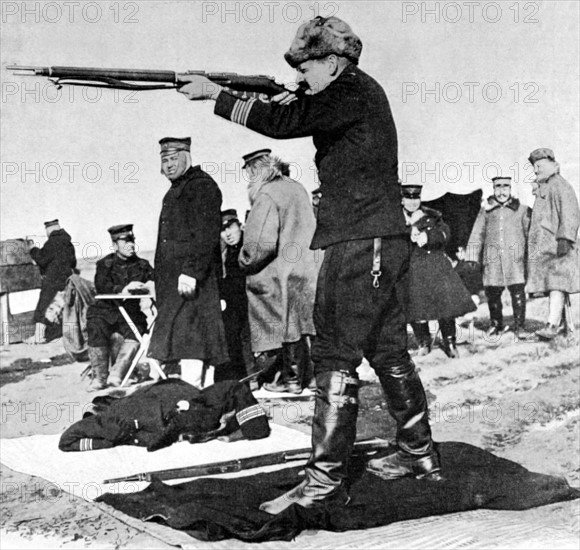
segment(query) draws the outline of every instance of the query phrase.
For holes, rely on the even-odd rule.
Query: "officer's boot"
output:
[[[524,285],[514,285],[514,286],[509,287],[511,297],[514,321],[514,334],[516,339],[525,339],[530,335],[525,333],[526,299]]]
[[[382,458],[371,459],[367,465],[367,470],[384,479],[391,479],[407,476],[419,478],[427,478],[434,481],[441,481],[439,457],[431,438],[431,431],[428,419],[427,401],[422,383],[415,369],[414,362],[410,360],[405,364],[400,366],[376,370],[387,400],[388,410],[397,423],[397,440],[398,450],[394,453]]]
[[[431,339],[428,322],[412,322],[411,324],[418,345],[417,356],[424,356],[430,353],[431,349]]]
[[[111,370],[108,381],[109,385],[115,387],[120,386],[130,367],[131,363],[139,348],[139,343],[133,340],[125,340],[121,346]]]
[[[439,326],[441,330],[442,344],[442,349],[449,358],[459,358],[459,353],[456,344],[456,326],[454,318],[439,319]]]
[[[298,504],[308,509],[330,499],[346,505],[349,500],[344,484],[347,474],[349,461],[356,435],[356,422],[358,411],[358,378],[342,371],[319,373],[316,377],[315,411],[312,423],[312,452],[306,467],[306,479],[295,488],[274,500],[263,503],[260,509],[274,515],[278,514],[293,504]]]
[[[109,371],[109,351],[107,346],[101,346],[97,347],[89,347],[88,350],[92,373],[91,377],[92,381],[90,386],[89,391],[98,391],[107,387],[107,378]]]
[[[485,292],[487,297],[490,316],[490,327],[487,332],[487,336],[494,336],[503,333],[503,317],[501,296],[503,291],[503,287],[485,287]]]

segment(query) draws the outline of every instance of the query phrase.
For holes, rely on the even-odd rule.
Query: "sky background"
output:
[[[532,170],[526,159],[531,150],[543,146],[554,148],[564,176],[579,191],[579,3],[575,1],[501,2],[208,2],[194,1],[76,2],[2,1],[1,31],[1,239],[43,234],[45,220],[58,218],[74,239],[79,257],[95,260],[110,252],[107,226],[133,222],[140,250],[154,249],[161,201],[170,183],[160,174],[158,139],[167,136],[192,136],[192,158],[215,178],[224,196],[223,208],[237,208],[242,217],[248,205],[240,156],[266,146],[294,165],[292,174],[310,190],[317,186],[312,139],[273,141],[213,115],[213,102],[189,102],[174,91],[129,92],[80,88],[55,89],[46,79],[16,77],[5,69],[9,64],[222,71],[275,76],[280,82],[292,82],[295,74],[283,58],[300,24],[316,15],[335,15],[348,22],[364,43],[359,66],[380,82],[389,97],[399,136],[400,175],[404,182],[424,184],[424,200],[435,198],[448,191],[464,194],[480,187],[488,195],[493,175],[512,175],[515,193],[531,205]]]

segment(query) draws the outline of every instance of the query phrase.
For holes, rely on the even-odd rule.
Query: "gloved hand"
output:
[[[558,239],[557,240],[557,255],[558,257],[562,257],[568,254],[572,247],[572,243],[569,240],[562,238]]]

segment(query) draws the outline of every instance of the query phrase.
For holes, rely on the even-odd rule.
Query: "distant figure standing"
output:
[[[470,260],[483,263],[483,282],[488,302],[491,324],[488,332],[489,336],[501,334],[504,330],[501,295],[506,286],[511,294],[514,322],[513,331],[518,338],[524,328],[526,309],[525,282],[526,281],[525,254],[530,221],[531,209],[511,195],[511,177],[498,176],[492,179],[494,194],[488,198],[486,203],[479,213],[471,233],[467,252]]]
[[[555,160],[554,152],[547,148],[533,150],[529,157],[537,179],[537,185],[533,191],[536,197],[532,213],[528,242],[528,280],[527,292],[532,293],[544,293],[549,295],[549,313],[546,327],[536,333],[539,338],[549,340],[555,338],[560,331],[563,309],[569,294],[580,292],[578,260],[578,230],[580,223],[580,212],[576,195],[573,188],[560,174],[560,166]]]
[[[442,349],[449,358],[455,358],[459,356],[456,344],[456,327],[455,318],[476,309],[469,292],[452,266],[451,261],[444,251],[450,236],[450,229],[444,222],[439,211],[421,205],[421,185],[401,185],[401,191],[404,217],[409,230],[412,247],[409,271],[409,298],[407,306],[408,317],[419,345],[418,355],[427,355],[431,350],[431,341],[428,322],[437,318],[442,338]]]
[[[59,224],[59,220],[55,219],[44,223],[48,240],[41,249],[35,246],[30,249],[30,255],[39,267],[42,277],[42,285],[39,300],[34,313],[35,334],[25,341],[29,344],[46,344],[46,329],[48,321],[45,316],[46,311],[57,293],[64,290],[67,280],[74,271],[76,264],[76,257],[74,247],[71,241],[71,237]]]
[[[222,315],[230,360],[227,364],[215,368],[214,377],[215,383],[225,380],[239,380],[254,372],[250,340],[250,332],[248,314],[248,301],[246,293],[246,277],[239,265],[238,258],[244,242],[244,234],[235,209],[228,209],[221,212],[222,223],[221,228],[222,257],[221,272],[218,276],[218,283],[222,305]]]

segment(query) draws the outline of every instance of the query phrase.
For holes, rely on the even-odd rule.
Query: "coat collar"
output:
[[[546,179],[537,182],[537,188],[533,194],[538,195],[542,198],[546,198],[548,192],[548,188],[551,183],[552,182],[560,177],[559,170],[551,175]]]
[[[512,196],[506,202],[502,204],[497,201],[496,197],[492,195],[492,196],[488,197],[485,207],[486,212],[490,212],[498,208],[505,207],[509,208],[515,212],[519,207],[520,203],[519,199]]]
[[[189,182],[189,181],[195,177],[195,173],[201,171],[200,165],[199,165],[189,167],[187,171],[181,176],[173,182],[170,189],[176,197],[179,197],[183,191],[185,187]]]

